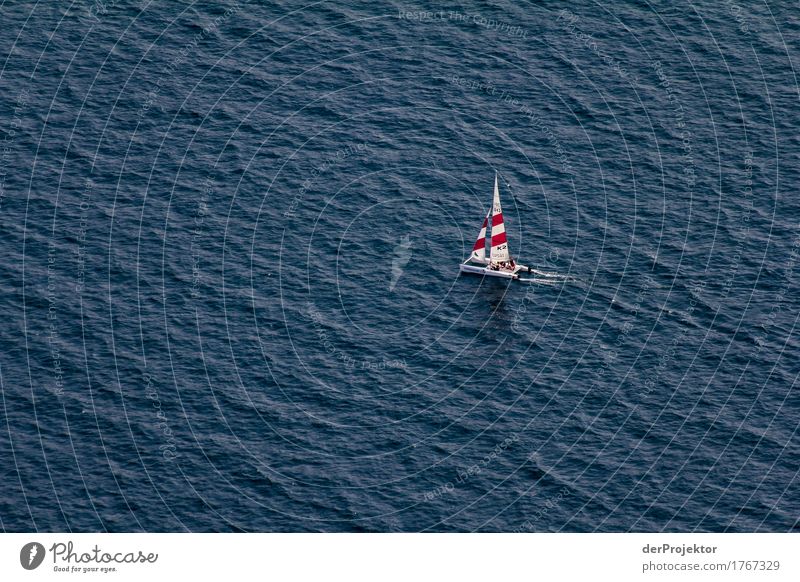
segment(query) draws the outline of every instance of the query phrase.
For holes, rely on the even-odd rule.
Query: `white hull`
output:
[[[513,272],[508,270],[493,270],[489,268],[474,265],[464,264],[460,264],[460,271],[464,273],[476,274],[478,275],[504,278],[509,279],[518,279],[519,277],[518,272],[523,269],[519,264]]]

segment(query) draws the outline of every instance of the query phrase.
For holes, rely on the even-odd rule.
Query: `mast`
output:
[[[511,260],[505,228],[499,193],[498,175],[495,172],[494,197],[492,208],[491,248],[490,253],[490,259],[492,263],[506,262]]]

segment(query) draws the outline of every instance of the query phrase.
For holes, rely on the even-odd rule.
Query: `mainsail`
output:
[[[486,262],[486,237],[488,221],[491,213],[491,208],[490,208],[483,222],[481,229],[474,246],[471,257],[474,260],[481,262]]]
[[[499,193],[498,178],[496,173],[494,188],[494,199],[492,209],[491,248],[490,255],[490,259],[492,263],[506,262],[511,260],[508,248],[508,243],[504,223]]]

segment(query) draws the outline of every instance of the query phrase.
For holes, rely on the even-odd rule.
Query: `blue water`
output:
[[[791,2],[613,2],[569,8],[554,2],[464,4],[105,1],[63,3],[5,2],[0,5],[0,180],[0,380],[2,389],[0,527],[6,531],[783,531],[797,530],[800,513],[797,294],[800,265],[799,13]],[[491,200],[494,171],[498,171],[511,249],[518,261],[556,275],[531,284],[457,275]]]

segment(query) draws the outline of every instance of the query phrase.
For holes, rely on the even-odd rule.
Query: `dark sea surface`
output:
[[[0,528],[6,531],[788,531],[800,528],[799,350],[800,214],[800,12],[793,2],[414,3],[296,2],[0,2],[0,388]],[[534,284],[458,275],[489,206],[497,170],[512,253],[520,262],[553,274]]]

